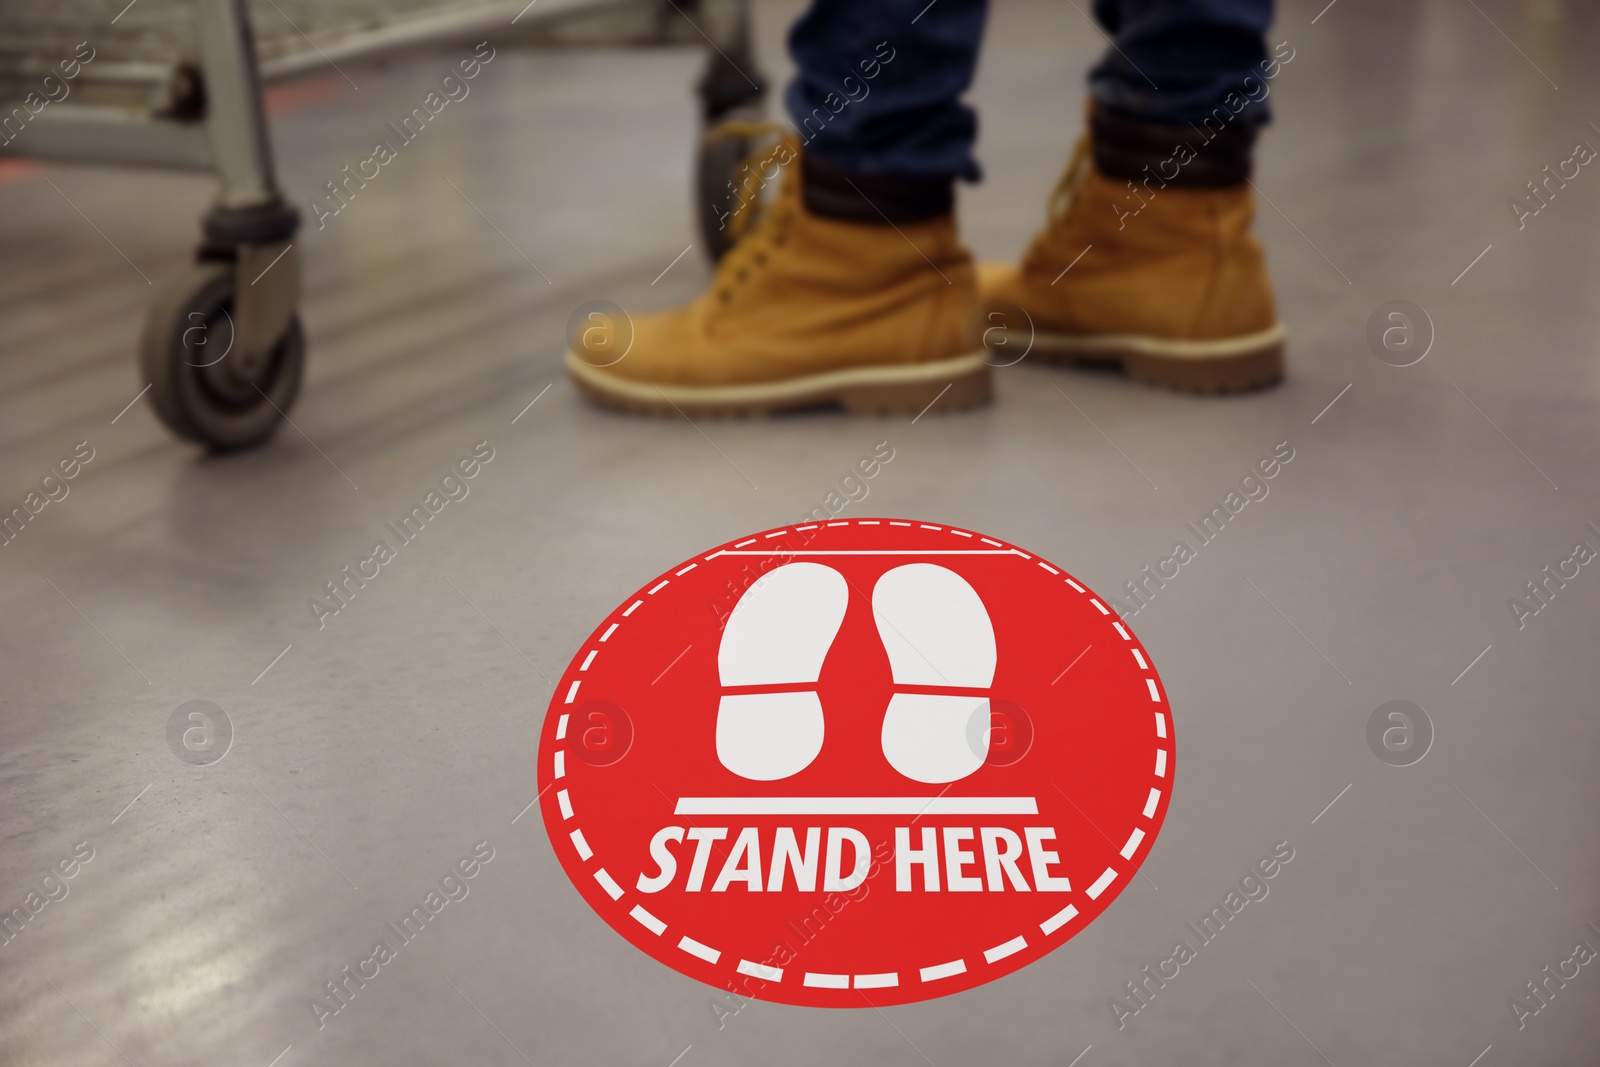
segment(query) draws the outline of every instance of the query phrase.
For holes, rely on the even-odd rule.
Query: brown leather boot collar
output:
[[[1200,126],[1163,124],[1130,117],[1096,106],[1089,115],[1094,161],[1098,170],[1107,176],[1137,181],[1153,176],[1163,184],[1183,188],[1215,188],[1242,184],[1250,178],[1257,127],[1240,122],[1225,125],[1209,122]]]
[[[866,174],[850,171],[809,152],[801,156],[804,207],[812,214],[841,221],[878,225],[924,222],[950,214],[953,209],[953,177],[915,177]]]

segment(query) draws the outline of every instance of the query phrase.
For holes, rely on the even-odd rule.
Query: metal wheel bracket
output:
[[[300,289],[299,253],[289,241],[239,245],[235,269],[234,312],[239,343],[238,357],[242,376],[253,377],[258,375],[287,329],[297,307]]]

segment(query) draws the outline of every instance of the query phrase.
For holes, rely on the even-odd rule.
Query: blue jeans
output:
[[[791,120],[810,151],[852,172],[911,177],[956,176],[976,181],[980,171],[972,154],[977,119],[975,111],[959,99],[973,77],[987,10],[987,0],[817,0],[792,29],[788,44],[799,71],[785,94]],[[1268,120],[1263,74],[1269,62],[1264,37],[1273,14],[1273,0],[1094,0],[1093,13],[1114,44],[1089,74],[1089,91],[1100,107],[1135,118],[1170,124],[1197,123],[1233,93],[1260,99],[1239,110],[1235,122],[1256,126]],[[1053,118],[1041,117],[1042,130],[1054,126]]]

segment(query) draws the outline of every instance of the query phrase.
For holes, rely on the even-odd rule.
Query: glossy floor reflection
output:
[[[293,425],[259,453],[212,461],[170,438],[140,400],[132,347],[151,287],[187,257],[211,184],[163,174],[6,166],[0,174],[0,492],[9,508],[85,441],[94,458],[0,555],[7,685],[0,697],[0,911],[39,903],[0,946],[0,1060],[8,1064],[807,1064],[1592,1064],[1600,1039],[1593,964],[1532,1002],[1527,985],[1600,941],[1594,651],[1600,583],[1589,566],[1548,582],[1581,540],[1599,547],[1600,177],[1585,166],[1520,223],[1509,203],[1584,143],[1600,147],[1597,12],[1570,2],[1286,3],[1273,35],[1295,53],[1273,86],[1279,120],[1262,142],[1259,220],[1290,332],[1291,379],[1273,392],[1217,401],[1151,392],[1112,376],[1021,365],[1001,371],[992,408],[914,423],[823,414],[702,424],[617,417],[584,405],[558,372],[567,316],[588,298],[645,311],[689,298],[708,277],[697,249],[658,276],[696,238],[688,208],[697,52],[503,53],[472,93],[338,216],[303,231],[311,370]],[[880,439],[897,453],[850,515],[911,515],[990,532],[1043,554],[1116,597],[1261,457],[1288,441],[1296,457],[1253,503],[1131,619],[1168,686],[1184,760],[1169,818],[1140,879],[1091,927],[1039,964],[966,994],[910,1007],[830,1013],[758,1003],[718,1016],[709,989],[654,964],[614,935],[571,890],[532,811],[536,733],[554,679],[598,619],[645,578],[711,544],[797,519]],[[980,255],[1014,256],[1032,231],[1081,123],[1081,73],[1103,44],[1075,5],[999,4],[976,88],[987,181],[962,193],[962,226]],[[275,129],[285,184],[304,202],[437,78],[445,56],[309,82],[280,97]],[[483,440],[495,451],[469,491],[320,630],[306,602]],[[322,1024],[309,1006],[457,861],[485,840],[494,856],[423,934]],[[1111,1007],[1278,841],[1295,851],[1271,887],[1121,1028]],[[1397,369],[1368,350],[1368,317],[1398,298],[1421,305],[1436,334],[1425,360]],[[1423,707],[1436,735],[1422,762],[1394,768],[1368,749],[1368,717],[1396,698]],[[168,748],[169,720],[189,700],[213,701],[232,723],[227,757],[195,767]],[[778,77],[790,3],[761,6],[761,54]]]

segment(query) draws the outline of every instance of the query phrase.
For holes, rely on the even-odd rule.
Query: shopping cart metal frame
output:
[[[301,78],[344,62],[383,60],[487,39],[508,44],[613,43],[709,43],[706,72],[697,86],[705,126],[758,113],[767,86],[751,57],[748,0],[540,0],[537,10],[521,1],[476,6],[466,13],[442,9],[286,54],[259,59],[246,0],[195,0],[197,53],[172,64],[130,64],[118,69],[124,78],[149,84],[143,109],[80,103],[52,104],[30,118],[25,135],[0,153],[60,163],[132,165],[215,173],[220,193],[202,218],[202,237],[192,269],[161,287],[146,316],[139,361],[158,415],[175,434],[221,451],[253,447],[272,435],[299,393],[306,347],[299,319],[300,265],[294,238],[300,219],[278,184],[263,95],[264,85]],[[725,146],[698,159],[697,200],[713,199],[724,186],[730,159]],[[702,230],[717,232],[723,204],[698,203]]]

